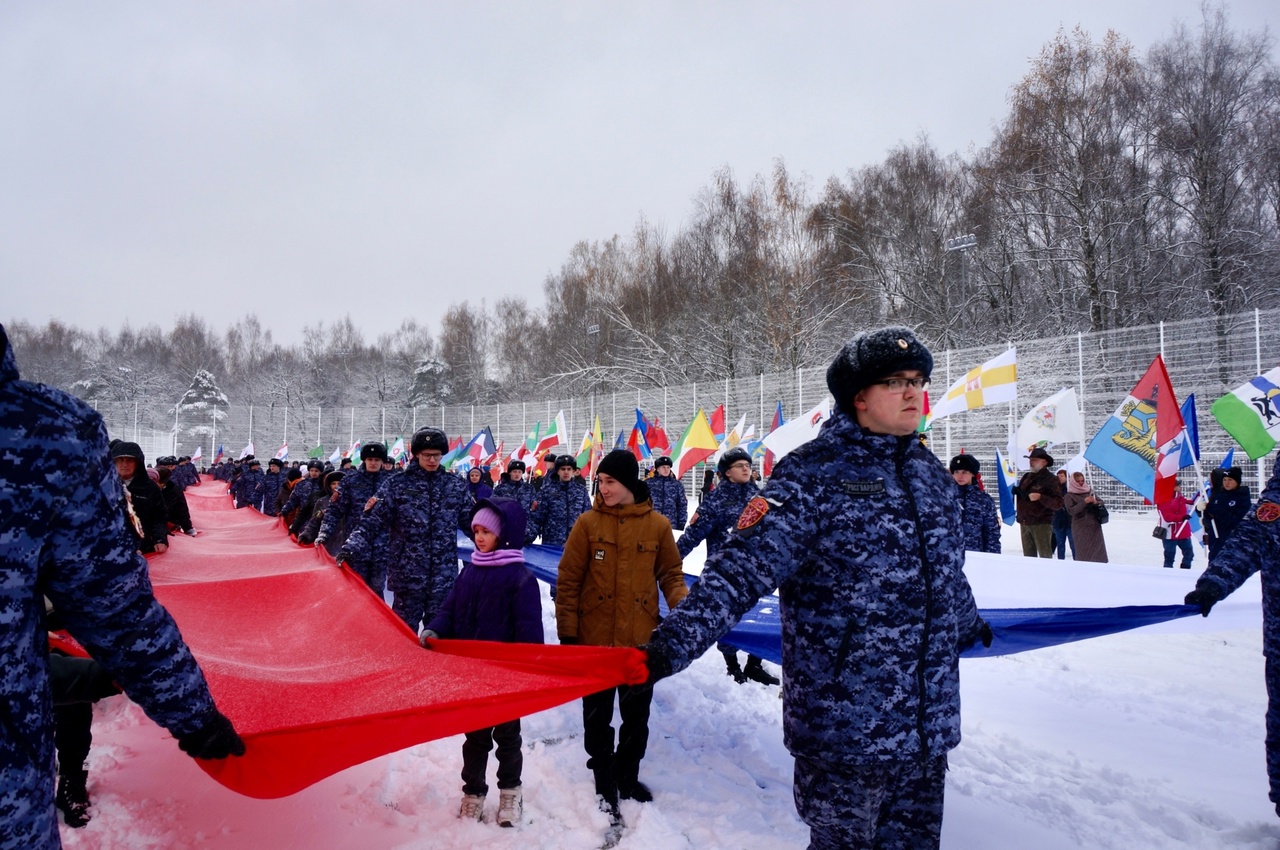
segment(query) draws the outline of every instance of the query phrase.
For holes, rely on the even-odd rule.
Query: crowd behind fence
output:
[[[359,441],[380,440],[388,445],[426,425],[467,439],[486,425],[508,453],[540,423],[544,430],[561,410],[568,429],[564,451],[574,454],[598,415],[605,443],[611,446],[621,431],[625,439],[635,422],[635,409],[661,422],[673,445],[699,408],[709,413],[723,403],[729,429],[742,418],[760,435],[767,432],[779,401],[788,420],[816,406],[827,394],[824,364],[811,368],[666,387],[651,387],[583,397],[482,405],[455,404],[436,407],[287,408],[276,406],[230,406],[219,421],[175,412],[172,404],[97,404],[112,436],[137,440],[148,454],[193,454],[198,446],[207,464],[220,444],[232,458],[251,442],[259,456],[270,457],[285,443],[293,460],[322,444],[325,455]],[[1247,313],[1040,339],[1008,341],[1017,348],[1018,401],[956,414],[936,422],[928,443],[943,461],[962,450],[979,458],[989,490],[994,492],[995,452],[1007,448],[1010,434],[1030,408],[1064,387],[1076,388],[1088,438],[1097,432],[1143,375],[1155,355],[1162,354],[1179,400],[1196,394],[1203,472],[1218,464],[1234,444],[1209,413],[1211,402],[1277,364],[1280,357],[1280,309]],[[938,399],[956,379],[1007,348],[1003,345],[936,351],[930,394]],[[1094,468],[1088,474],[1097,490],[1114,510],[1138,510],[1143,499]],[[1237,459],[1256,495],[1268,475],[1263,460],[1251,465],[1240,452]],[[1080,443],[1054,448],[1057,465],[1085,449]],[[1191,470],[1184,470],[1183,486],[1188,493],[1196,488]],[[685,480],[693,493],[702,477],[691,473]]]

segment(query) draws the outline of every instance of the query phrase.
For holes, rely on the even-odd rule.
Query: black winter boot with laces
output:
[[[57,809],[63,813],[66,825],[73,828],[83,828],[92,818],[89,810],[90,804],[87,792],[87,771],[74,771],[59,774],[55,803]]]

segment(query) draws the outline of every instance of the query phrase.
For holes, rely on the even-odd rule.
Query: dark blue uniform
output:
[[[688,519],[687,495],[682,481],[673,475],[665,476],[655,474],[652,478],[646,479],[654,509],[666,517],[675,531],[683,531]]]
[[[0,663],[0,847],[6,850],[41,850],[60,846],[54,803],[54,754],[47,640],[42,593],[53,601],[65,626],[104,666],[148,715],[177,736],[195,732],[217,714],[204,677],[167,612],[154,600],[144,559],[137,553],[123,523],[121,483],[108,458],[107,434],[100,416],[87,405],[60,390],[20,380],[8,340],[0,326],[0,477]]]
[[[333,551],[338,551],[345,542],[345,537],[352,533],[365,513],[365,506],[370,498],[375,496],[382,485],[391,477],[385,469],[375,473],[367,471],[362,463],[359,469],[346,473],[342,479],[337,500],[331,503],[325,511],[317,542],[327,542]],[[389,538],[385,531],[370,547],[370,557],[359,563],[352,563],[352,567],[375,593],[381,595],[386,584],[387,558]]]
[[[1249,488],[1240,484],[1233,490],[1228,490],[1222,487],[1215,489],[1209,499],[1203,518],[1203,526],[1207,539],[1208,558],[1212,561],[1239,524],[1248,513],[1252,505]]]
[[[687,528],[677,541],[681,557],[685,557],[705,539],[707,544],[708,557],[717,553],[724,546],[749,500],[761,493],[752,481],[739,484],[724,480],[716,487],[699,506]]]
[[[232,494],[237,508],[251,507],[258,508],[260,504],[259,499],[261,492],[261,486],[264,476],[260,468],[250,467],[242,472],[232,486]]]
[[[528,533],[528,541],[540,534],[542,544],[563,547],[579,515],[591,508],[591,501],[584,482],[576,476],[566,483],[554,478],[546,481],[539,490]]]
[[[515,482],[505,480],[499,482],[494,488],[492,496],[513,499],[519,503],[527,516],[531,513],[536,494],[533,485],[526,480]]]
[[[1271,476],[1256,505],[1237,526],[1196,583],[1196,589],[1208,592],[1216,599],[1221,599],[1233,592],[1255,573],[1261,570],[1263,609],[1263,645],[1268,706],[1266,717],[1266,760],[1270,786],[1270,797],[1280,815],[1280,455],[1278,455]]]
[[[709,558],[698,584],[653,634],[649,647],[679,670],[698,657],[767,592],[778,586],[781,606],[785,743],[796,759],[795,794],[799,816],[811,826],[812,847],[869,846],[877,838],[849,832],[866,827],[867,815],[854,795],[861,787],[885,787],[885,774],[894,776],[899,820],[879,824],[883,832],[902,837],[903,846],[936,846],[940,825],[946,755],[960,740],[958,650],[973,643],[982,625],[964,572],[958,490],[945,469],[915,436],[883,436],[864,431],[850,415],[837,409],[816,438],[782,458],[764,492],[751,500],[724,548]]]
[[[975,484],[959,486],[962,518],[964,549],[969,551],[999,554],[1001,550],[1000,529],[994,499]]]
[[[280,488],[285,480],[283,472],[275,472],[269,471],[264,473],[258,487],[255,503],[264,515],[271,516],[278,516],[277,499]]]
[[[472,504],[464,479],[443,470],[428,472],[415,462],[403,472],[390,478],[379,488],[377,502],[372,510],[364,514],[344,547],[356,569],[381,555],[387,540],[387,588],[394,593],[393,611],[416,632],[420,621],[430,621],[453,586],[458,572],[457,531],[469,520]]]

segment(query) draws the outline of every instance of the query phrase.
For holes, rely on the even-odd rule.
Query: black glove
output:
[[[192,757],[202,759],[221,759],[233,755],[244,755],[245,745],[229,719],[216,709],[214,715],[203,727],[179,737],[178,742],[181,750]]]
[[[350,552],[344,547],[338,553],[335,557],[336,564],[340,566],[348,563],[352,560]]]
[[[560,645],[580,645],[578,637],[561,635],[557,638]]]
[[[971,646],[980,641],[984,648],[990,648],[994,637],[993,632],[989,624],[984,620],[979,617],[978,624],[978,628],[974,640],[971,644]]]
[[[1220,598],[1217,592],[1207,587],[1202,588],[1198,587],[1187,594],[1184,600],[1184,604],[1198,606],[1203,617],[1207,617],[1213,607]]]
[[[648,677],[644,683],[645,687],[651,687],[658,681],[673,674],[671,660],[656,647],[645,645],[638,648],[646,653],[646,663],[648,670]]]

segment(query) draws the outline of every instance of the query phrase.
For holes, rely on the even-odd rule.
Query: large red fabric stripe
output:
[[[436,641],[431,651],[420,648],[414,635],[353,573],[290,541],[278,522],[249,509],[227,510],[228,498],[219,483],[206,479],[206,486],[186,492],[199,537],[176,536],[167,554],[149,560],[157,597],[171,613],[204,670],[220,709],[232,719],[248,747],[244,757],[200,763],[205,771],[232,790],[255,798],[286,796],[349,766],[413,745],[524,716],[618,684],[639,684],[647,676],[642,653],[633,649],[523,645],[465,641]]]

